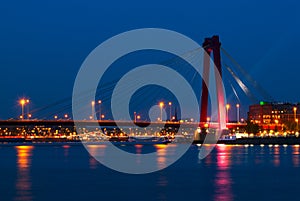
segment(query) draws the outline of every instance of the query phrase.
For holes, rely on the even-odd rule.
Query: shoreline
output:
[[[234,145],[289,145],[300,145],[300,138],[294,137],[272,137],[268,138],[242,138],[231,140],[218,140],[217,144]],[[108,141],[87,142],[83,142],[79,140],[56,139],[49,139],[51,138],[43,139],[37,139],[39,140],[32,139],[28,140],[23,138],[11,139],[4,138],[0,138],[0,146],[5,145],[82,145],[83,143],[98,144],[104,144],[110,142]],[[203,144],[203,140],[194,140],[192,143],[193,145],[198,144]],[[135,144],[123,142],[118,142],[117,144],[131,145],[135,145]],[[144,144],[142,143],[135,143],[138,144]]]
[[[300,138],[294,137],[272,137],[268,138],[241,138],[233,140],[220,140],[216,143],[218,144],[233,145],[246,145],[248,144],[259,145],[299,145],[300,143]],[[203,142],[203,140],[196,140],[192,143],[195,144],[202,144]]]

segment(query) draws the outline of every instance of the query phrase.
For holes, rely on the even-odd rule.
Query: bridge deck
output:
[[[77,125],[94,126],[100,125],[101,126],[111,126],[111,127],[119,125],[120,126],[135,126],[146,127],[150,125],[153,126],[172,126],[176,127],[180,125],[180,126],[187,127],[204,127],[205,123],[209,127],[213,128],[217,128],[219,123],[211,122],[207,124],[207,122],[172,122],[166,121],[168,122],[162,121],[164,122],[153,122],[141,121],[134,123],[130,121],[121,121],[103,120],[99,121],[95,120],[81,120],[76,122]],[[64,126],[68,127],[70,126],[74,126],[74,121],[72,120],[1,120],[0,123],[0,127],[4,127],[9,126],[9,127],[16,126],[14,127],[23,126]],[[227,128],[231,128],[244,127],[246,126],[246,123],[227,123]]]

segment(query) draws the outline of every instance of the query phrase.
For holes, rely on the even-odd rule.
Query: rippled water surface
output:
[[[288,146],[238,146],[218,145],[208,157],[202,160],[198,160],[199,146],[193,145],[181,159],[169,167],[161,171],[144,175],[130,175],[110,170],[96,161],[86,150],[82,145],[57,145],[34,145],[30,146],[0,145],[0,201],[13,200],[28,201],[33,200],[42,201],[73,200],[106,200],[171,200],[212,200],[219,201],[242,200],[299,200],[300,172],[300,157],[299,153],[300,147],[296,145]],[[167,159],[166,155],[171,155],[176,147],[167,145],[155,146],[149,145],[125,147],[134,152],[146,152],[157,151],[157,158],[156,162],[158,167],[163,166]],[[103,146],[91,146],[89,150],[105,156],[105,145]],[[120,161],[126,163],[120,157]]]

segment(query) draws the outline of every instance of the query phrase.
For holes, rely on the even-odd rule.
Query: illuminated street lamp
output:
[[[210,119],[211,121],[210,117],[207,117],[207,124],[209,128]]]
[[[168,105],[169,105],[170,113],[170,119],[171,121],[172,113],[172,102],[169,102]]]
[[[102,117],[101,112],[101,107],[102,101],[100,100],[98,100],[99,108],[99,119],[100,121]]]
[[[210,122],[210,117],[207,117],[207,122]]]
[[[23,121],[24,118],[24,107],[26,103],[26,100],[24,99],[20,99],[19,104],[20,102],[22,113],[20,117]]]
[[[92,101],[91,104],[92,113],[91,114],[91,118],[89,119],[93,120],[94,119],[95,107],[95,101]]]
[[[134,122],[135,124],[137,120],[137,116],[135,111],[134,113]]]
[[[63,116],[67,119],[68,118],[68,114],[66,114]]]
[[[296,130],[298,133],[298,123],[299,121],[297,117],[295,120],[296,124],[297,128],[296,126]]]
[[[164,106],[164,102],[160,102],[159,104],[160,108],[160,119],[162,122],[162,110]]]
[[[27,117],[28,119],[31,118],[31,114],[29,112],[29,106],[30,100],[28,99],[26,99],[26,103],[24,104],[27,104]]]
[[[295,122],[296,121],[296,117],[297,107],[293,107],[294,117]]]
[[[56,115],[55,114],[54,119],[57,120],[58,116]]]
[[[237,123],[239,123],[239,109],[240,105],[238,104],[236,104],[237,112]]]
[[[229,121],[229,114],[230,104],[226,104],[226,116],[227,124]]]

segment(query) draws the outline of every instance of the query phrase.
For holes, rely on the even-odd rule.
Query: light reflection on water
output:
[[[296,145],[293,145],[292,150],[293,148],[293,152],[292,155],[293,153],[292,159],[294,168],[295,167],[300,167],[300,161],[299,157],[300,153],[299,150],[300,147]]]
[[[171,158],[167,158],[174,155],[176,150],[176,144],[171,144],[167,145],[163,144],[158,144],[154,146],[157,156],[156,161],[158,169],[166,167],[167,160]],[[90,153],[89,166],[90,169],[96,169],[98,162],[94,157],[100,157],[105,158],[105,151],[107,147],[106,145],[88,145],[87,148]],[[165,191],[163,189],[168,187],[169,184],[168,177],[162,174],[159,174],[156,181],[156,186],[160,189],[162,189],[158,192],[158,199],[161,200],[165,200],[167,199],[167,195]],[[141,154],[143,153],[143,149],[145,149],[149,148],[149,145],[135,145],[131,147],[134,149],[136,154]],[[140,162],[139,158],[137,156],[137,160],[136,163],[139,164]]]
[[[217,171],[214,182],[215,186],[214,200],[217,201],[229,201],[233,200],[232,184],[232,180],[230,172],[231,158],[231,154],[232,154],[231,150],[232,146],[221,145],[217,145],[216,147],[217,153]]]
[[[212,173],[211,178],[211,183],[206,185],[211,185],[213,190],[211,194],[211,198],[216,201],[232,201],[237,196],[236,185],[241,182],[237,176],[236,170],[249,166],[262,168],[267,165],[270,167],[291,167],[300,167],[300,146],[296,145],[260,146],[239,146],[217,145],[212,153],[208,157],[197,163],[197,153],[192,152],[192,158],[189,158],[186,164],[180,163],[179,169],[176,165],[175,171],[184,175],[181,167],[191,170],[193,174],[198,175],[200,171],[209,169]],[[34,199],[35,193],[32,188],[32,180],[35,176],[32,171],[32,160],[36,160],[33,156],[33,148],[35,155],[39,153],[40,147],[30,146],[15,146],[17,157],[16,163],[17,171],[17,176],[14,183],[15,187],[14,201],[30,201]],[[158,168],[165,167],[170,157],[175,153],[177,145],[157,145],[153,146],[143,145],[137,145],[130,147],[137,153],[143,153],[146,149],[155,150],[157,155],[156,162]],[[157,191],[155,196],[161,200],[168,200],[169,197],[168,190],[174,186],[174,174],[168,174],[172,167],[166,171],[162,171],[155,175],[153,188]],[[74,150],[79,150],[75,147],[69,146],[60,146],[64,160],[70,163],[74,160]],[[107,145],[89,145],[87,147],[91,155],[105,157]],[[88,156],[89,158],[80,159],[80,162],[85,162],[90,170],[95,170],[102,166],[92,156]],[[49,146],[50,153],[53,147]],[[196,159],[194,163],[192,159]],[[194,185],[197,185],[194,180]]]
[[[18,170],[16,184],[16,195],[15,200],[18,201],[30,201],[33,199],[32,192],[32,187],[30,173],[31,162],[33,146],[16,146],[17,154],[17,166]]]
[[[161,174],[160,174],[157,179],[157,184],[156,184],[159,190],[157,197],[158,197],[158,200],[168,200],[168,197],[165,190],[168,186],[168,179],[165,175]]]
[[[100,163],[93,157],[99,157],[103,158],[105,154],[105,150],[107,145],[103,144],[98,144],[100,145],[87,145],[86,147],[89,153],[90,153],[89,160],[89,165],[90,169],[96,169],[98,164]]]
[[[70,145],[65,145],[61,146],[64,148],[64,157],[67,158],[68,158],[69,154],[69,151]]]
[[[153,146],[156,150],[157,157],[156,159],[157,167],[160,169],[166,167],[167,161],[168,160],[172,160],[168,157],[172,157],[175,153],[177,144],[171,144],[167,145],[163,144],[158,144]],[[87,145],[86,147],[90,155],[89,161],[90,169],[96,169],[96,165],[100,163],[94,158],[98,158],[105,159],[105,151],[107,147],[107,145],[103,144],[98,144],[96,145]],[[147,146],[151,148],[151,145],[146,145],[146,146],[137,144],[131,147],[135,150],[135,153],[140,154],[142,154],[143,150],[143,149],[147,150]],[[138,156],[136,162],[138,164],[141,162]]]
[[[155,145],[157,153],[157,165],[159,169],[160,169],[166,166],[166,162],[167,158],[166,159],[167,153],[167,145]]]
[[[141,145],[137,144],[136,146],[135,144],[136,152],[137,154],[141,154],[142,152],[143,145]],[[140,157],[137,157],[136,163],[139,164],[141,163]]]
[[[273,154],[274,158],[273,163],[275,167],[279,167],[280,165],[280,150],[279,146],[276,146],[272,149],[274,149],[273,152]]]

